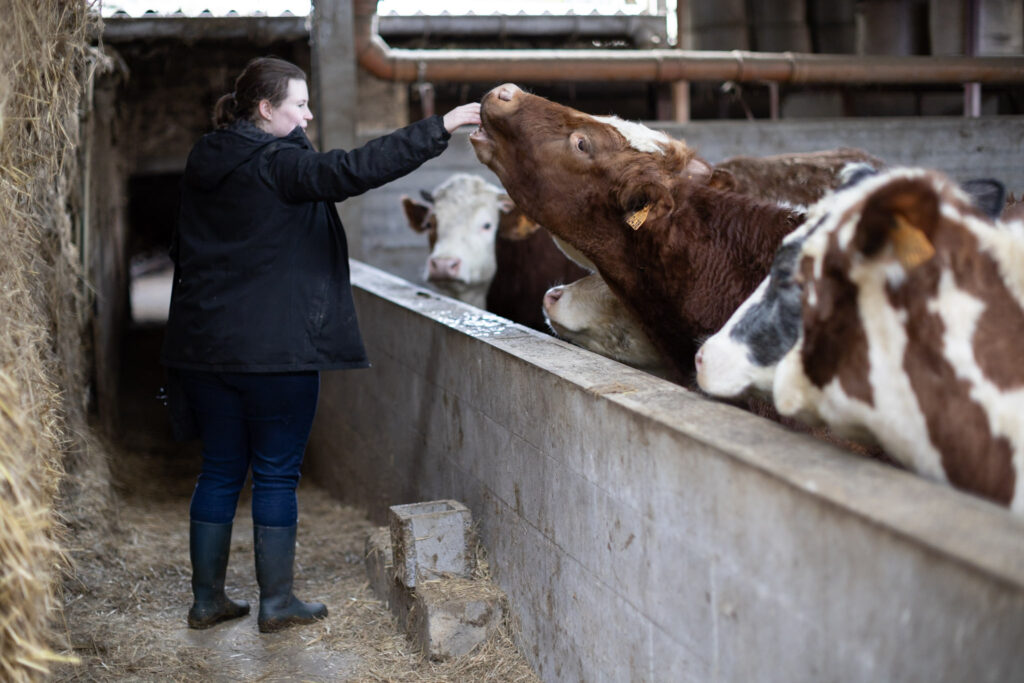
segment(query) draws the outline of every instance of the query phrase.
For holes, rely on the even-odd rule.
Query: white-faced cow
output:
[[[774,369],[772,396],[779,412],[812,423],[824,423],[839,434],[877,441],[891,457],[920,474],[984,496],[1024,513],[1024,497],[1017,481],[1024,470],[1024,318],[1024,231],[1019,223],[1003,224],[990,216],[999,214],[999,204],[979,208],[978,201],[941,173],[916,169],[896,169],[865,179],[839,194],[802,240],[791,259],[791,278],[799,303],[795,338]]]
[[[549,324],[557,335],[579,346],[633,366],[658,373],[666,362],[657,353],[639,323],[598,276],[594,274],[575,284],[555,286],[544,297],[545,314]],[[810,205],[841,183],[841,170],[855,163],[866,169],[878,169],[884,165],[880,160],[858,149],[840,148],[806,153],[781,154],[764,157],[732,157],[716,165],[709,182],[713,185],[757,197],[795,205]]]
[[[645,334],[639,321],[612,292],[596,272],[566,285],[560,285],[547,290],[543,300],[543,311],[550,328],[561,338],[587,349],[631,366],[659,375],[667,375],[667,363]]]
[[[425,267],[425,279],[445,294],[538,330],[548,331],[541,308],[544,292],[552,285],[582,277],[587,272],[566,258],[554,244],[549,234],[522,214],[504,191],[476,175],[460,173],[453,175],[430,193],[423,192],[423,201],[402,197],[403,209],[410,227],[418,232],[427,232],[430,250]]]
[[[684,382],[692,378],[694,354],[698,340],[716,331],[765,276],[780,240],[799,223],[799,215],[776,204],[710,186],[711,167],[682,142],[644,126],[612,117],[595,117],[524,92],[510,83],[486,93],[481,104],[481,127],[469,136],[479,159],[495,172],[518,207],[588,259],[616,295],[640,321],[648,337]]]

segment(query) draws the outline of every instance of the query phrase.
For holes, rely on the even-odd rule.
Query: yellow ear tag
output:
[[[626,222],[634,231],[640,228],[647,218],[653,204],[648,204],[626,218]]]
[[[524,239],[528,237],[540,227],[524,215],[520,214],[517,219],[513,232],[514,238],[520,240]]]
[[[897,259],[905,269],[912,269],[929,260],[935,254],[935,250],[925,234],[902,217],[896,217],[897,226],[890,235],[890,240],[894,248]]]

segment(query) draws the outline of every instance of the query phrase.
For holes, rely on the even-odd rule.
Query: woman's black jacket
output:
[[[365,367],[369,365],[358,327],[351,289],[346,238],[334,203],[377,187],[405,175],[445,150],[450,137],[440,116],[432,116],[350,151],[315,152],[300,126],[283,138],[275,137],[244,121],[206,135],[191,150],[183,180],[180,215],[172,251],[175,272],[169,316],[161,361],[170,368],[239,372],[276,372]]]

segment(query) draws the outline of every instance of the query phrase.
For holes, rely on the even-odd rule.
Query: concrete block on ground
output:
[[[421,648],[424,654],[435,660],[443,660],[466,655],[493,634],[503,621],[507,602],[505,594],[490,581],[450,577],[437,580],[421,580],[415,591],[415,601],[411,611],[407,633]]]
[[[429,579],[445,575],[468,577],[473,568],[473,555],[470,551],[472,540],[472,517],[468,508],[454,499],[425,502],[389,507],[390,532],[395,572],[396,577],[407,587],[414,588],[419,578]]]
[[[507,602],[505,594],[489,580],[448,576],[438,579],[425,580],[422,576],[415,590],[406,586],[395,576],[390,527],[378,527],[366,539],[365,564],[370,586],[377,598],[386,603],[396,621],[397,626],[432,659],[441,660],[464,655],[488,638],[504,619]]]

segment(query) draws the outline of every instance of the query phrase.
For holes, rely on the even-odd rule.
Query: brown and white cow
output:
[[[549,234],[524,216],[502,189],[473,174],[459,173],[448,178],[430,193],[424,192],[422,202],[403,195],[402,202],[406,219],[413,230],[427,233],[430,249],[424,272],[425,279],[443,293],[519,323],[543,331],[548,330],[541,307],[545,291],[552,285],[580,278],[588,272],[577,266],[558,250]]]
[[[1024,224],[997,222],[999,207],[979,208],[978,201],[941,173],[917,169],[895,169],[869,178],[840,193],[821,211],[792,255],[792,283],[799,305],[795,340],[775,367],[771,385],[774,404],[781,414],[828,426],[838,434],[879,443],[892,458],[922,475],[968,490],[1024,513],[1024,494],[1017,481],[1024,468],[1024,273]]]
[[[658,373],[664,362],[653,347],[639,323],[596,274],[575,283],[553,287],[544,297],[544,312],[549,324],[557,335],[579,346],[633,366]],[[876,171],[883,166],[883,162],[861,150],[849,147],[805,153],[781,154],[764,157],[732,157],[716,165],[710,181],[714,185],[757,197],[795,205],[812,204],[840,184],[842,169],[852,167]]]
[[[641,323],[647,335],[684,381],[691,376],[697,341],[717,330],[767,273],[777,244],[800,222],[798,214],[774,204],[715,187],[708,182],[712,169],[683,142],[641,125],[611,117],[595,117],[522,91],[513,84],[504,84],[485,95],[481,104],[481,127],[469,136],[479,159],[495,172],[518,207],[584,256]]]
[[[867,163],[850,164],[840,175],[844,182],[838,192],[810,207],[804,225],[785,237],[775,256],[769,275],[735,312],[721,329],[703,343],[696,357],[697,381],[702,390],[716,398],[733,399],[748,395],[770,396],[778,362],[793,347],[801,333],[801,288],[798,283],[797,262],[805,241],[812,232],[831,224],[850,202],[857,202],[863,190],[857,184],[879,172]],[[960,186],[971,198],[975,206],[994,219],[1003,211],[1005,192],[997,181],[984,179],[966,181]]]

